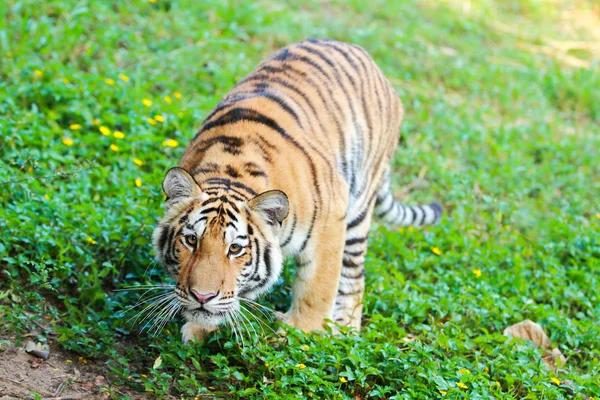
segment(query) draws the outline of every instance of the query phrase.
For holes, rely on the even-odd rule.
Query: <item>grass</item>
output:
[[[35,318],[43,318],[60,333],[59,346],[105,366],[113,377],[113,397],[119,398],[118,384],[160,397],[194,397],[206,392],[218,397],[313,398],[562,398],[600,393],[600,208],[599,130],[600,116],[600,75],[597,24],[600,12],[592,1],[367,1],[221,2],[215,5],[175,0],[104,2],[10,0],[0,7],[0,308],[0,336],[22,336]],[[307,37],[330,37],[359,44],[370,52],[398,90],[407,110],[403,130],[404,143],[394,160],[395,183],[407,202],[439,200],[449,212],[441,225],[421,231],[373,227],[368,258],[364,326],[360,335],[304,335],[291,329],[284,344],[255,322],[256,339],[241,346],[229,330],[222,330],[201,346],[183,347],[178,332],[179,320],[154,337],[127,322],[122,312],[136,302],[140,292],[116,291],[120,287],[166,281],[164,272],[152,263],[151,232],[163,207],[160,183],[166,170],[174,165],[206,114],[231,87],[274,49]],[[502,329],[527,318],[540,323],[569,361],[555,373],[545,368],[538,351],[526,343],[504,339]],[[291,260],[278,287],[261,303],[285,311],[294,267]],[[163,364],[152,368],[159,354]]]

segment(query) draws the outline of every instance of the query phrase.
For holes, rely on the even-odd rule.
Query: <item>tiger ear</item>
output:
[[[178,167],[170,169],[167,173],[162,185],[163,190],[167,197],[166,200],[166,207],[169,208],[175,204],[186,198],[196,196],[201,194],[201,188],[191,175],[184,169],[179,167]]]
[[[281,224],[288,214],[289,210],[289,204],[287,196],[284,192],[277,190],[271,190],[262,193],[250,200],[248,204],[248,207],[259,214],[269,225]]]

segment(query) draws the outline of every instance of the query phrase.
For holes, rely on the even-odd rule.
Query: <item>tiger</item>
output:
[[[329,39],[309,39],[288,46],[274,53],[235,86],[207,116],[185,150],[178,165],[167,172],[162,185],[165,196],[165,214],[153,232],[153,244],[157,258],[176,282],[174,288],[186,324],[180,329],[184,343],[200,340],[239,313],[243,301],[253,301],[270,290],[279,279],[286,257],[294,257],[297,270],[293,279],[291,306],[283,318],[285,323],[306,332],[324,330],[325,325],[332,322],[360,331],[365,283],[365,258],[370,227],[374,216],[382,222],[402,226],[435,224],[443,214],[439,203],[408,206],[394,199],[391,187],[390,163],[399,140],[404,108],[393,87],[367,52],[360,46]]]

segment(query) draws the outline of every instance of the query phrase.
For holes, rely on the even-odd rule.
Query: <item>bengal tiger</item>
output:
[[[392,86],[366,51],[357,45],[331,40],[306,40],[281,49],[263,62],[228,93],[208,115],[185,150],[178,167],[169,170],[163,182],[166,212],[154,232],[153,241],[157,258],[176,279],[175,292],[181,304],[186,322],[182,329],[183,341],[198,340],[240,311],[240,300],[255,299],[269,290],[280,276],[285,257],[294,256],[297,267],[293,287],[293,299],[284,321],[304,331],[322,330],[326,320],[360,329],[365,276],[365,256],[372,215],[390,224],[417,226],[436,223],[442,215],[442,207],[436,203],[411,207],[394,200],[390,185],[390,162],[399,139],[403,108]]]

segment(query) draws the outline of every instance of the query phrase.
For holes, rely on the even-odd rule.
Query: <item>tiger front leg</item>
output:
[[[192,322],[186,322],[182,327],[181,332],[182,336],[182,340],[185,345],[189,345],[195,342],[199,342],[203,340],[209,333],[214,331],[218,328],[207,328]]]
[[[293,285],[293,297],[291,307],[285,318],[285,323],[305,331],[322,330],[326,319],[332,319],[333,311],[339,283],[346,229],[344,221],[340,219],[339,223],[329,223],[311,238],[310,245],[296,257],[297,270]]]

